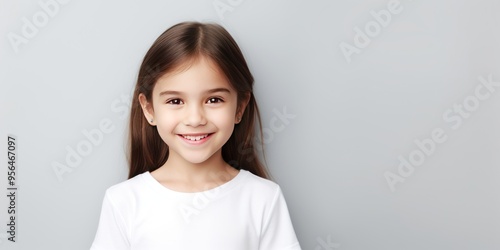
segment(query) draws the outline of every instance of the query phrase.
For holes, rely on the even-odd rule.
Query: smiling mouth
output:
[[[185,139],[191,141],[199,141],[205,138],[206,138],[211,135],[211,133],[209,134],[192,135],[179,135],[181,136]]]

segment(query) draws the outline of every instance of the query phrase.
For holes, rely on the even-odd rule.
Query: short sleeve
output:
[[[259,250],[302,250],[296,236],[290,217],[286,202],[280,188],[278,187],[272,206],[263,226],[262,236],[261,237]]]
[[[127,232],[127,225],[122,215],[113,203],[108,191],[107,191],[104,198],[98,227],[94,241],[90,249],[93,250],[123,250],[130,249],[130,245],[129,238]]]

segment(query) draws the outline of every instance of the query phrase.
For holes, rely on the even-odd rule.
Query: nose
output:
[[[188,107],[187,106],[184,121],[184,125],[194,127],[205,125],[207,122],[205,115],[204,108],[197,105],[192,105]]]

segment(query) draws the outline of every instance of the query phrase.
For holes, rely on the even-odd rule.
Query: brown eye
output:
[[[167,104],[178,105],[183,104],[182,100],[180,99],[169,99],[171,100],[167,100],[166,104],[167,102]]]
[[[212,97],[208,99],[207,103],[221,103],[224,101],[220,98],[216,97]]]

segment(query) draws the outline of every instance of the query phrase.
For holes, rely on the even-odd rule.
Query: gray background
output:
[[[104,191],[108,187],[126,179],[127,168],[125,155],[126,127],[131,91],[143,56],[156,37],[173,24],[186,20],[218,22],[226,27],[241,46],[256,80],[255,92],[262,111],[268,165],[276,181],[282,186],[302,249],[337,249],[346,250],[369,249],[500,249],[500,129],[500,86],[492,87],[487,98],[477,99],[475,89],[482,84],[479,78],[500,82],[500,2],[492,0],[399,1],[399,13],[391,15],[391,20],[362,47],[347,60],[339,46],[343,43],[354,45],[356,27],[363,30],[377,21],[370,11],[378,13],[396,2],[387,0],[343,1],[226,0],[206,1],[62,1],[44,23],[43,8],[38,1],[0,1],[0,119],[0,154],[6,156],[6,134],[16,135],[18,142],[18,243],[12,244],[5,239],[4,226],[0,227],[0,249],[88,249],[94,237]],[[113,130],[92,146],[87,155],[59,179],[53,169],[55,162],[67,165],[68,148],[73,149],[89,141],[82,132],[97,130],[102,119],[112,123]],[[388,171],[398,175],[399,156],[408,160],[412,154],[418,165],[391,189],[384,175]],[[8,34],[22,35],[24,19],[38,18],[39,30],[23,44],[12,46]],[[447,138],[423,159],[415,140],[425,141],[436,128],[444,133]],[[466,105],[470,109],[460,123],[444,120],[444,115],[459,117],[453,110],[456,105]],[[0,196],[0,225],[6,225],[6,196]],[[5,190],[7,160],[0,160],[0,187]],[[219,16],[213,4],[227,5],[228,9]],[[277,113],[285,111],[294,117],[283,121]]]

